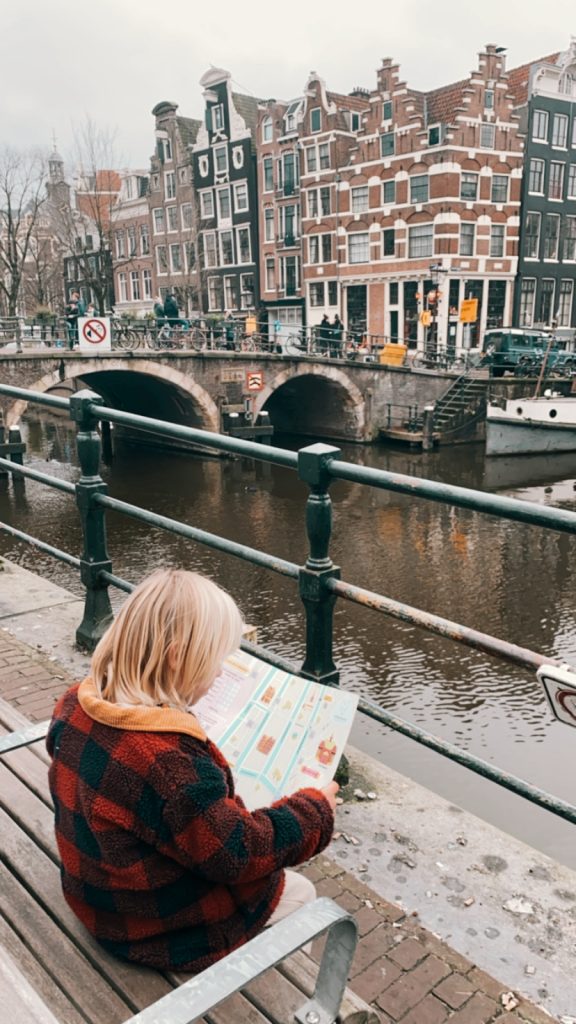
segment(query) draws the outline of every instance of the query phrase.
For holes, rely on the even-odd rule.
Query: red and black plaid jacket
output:
[[[283,866],[299,864],[323,849],[332,837],[333,817],[330,806],[317,789],[302,790],[266,809],[249,813],[235,791],[229,766],[192,715],[166,708],[124,708],[99,699],[91,679],[69,690],[56,705],[46,745],[51,756],[50,785],[55,807],[56,835],[62,862],[62,881],[65,898],[78,918],[104,947],[118,957],[162,969],[200,971],[261,931],[277,905],[284,885]]]

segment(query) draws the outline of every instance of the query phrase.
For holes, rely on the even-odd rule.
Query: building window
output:
[[[298,206],[291,204],[279,208],[280,226],[280,233],[286,245],[294,245],[299,233],[298,212]]]
[[[233,236],[232,231],[227,230],[220,232],[220,243],[221,265],[230,265],[234,263],[234,253]]]
[[[370,258],[369,251],[369,236],[368,232],[350,234],[348,238],[348,260],[350,264],[368,263]]]
[[[508,185],[509,177],[506,175],[493,175],[491,191],[491,203],[507,203],[508,199]]]
[[[548,126],[549,116],[547,111],[534,110],[533,121],[532,140],[539,141],[548,142]]]
[[[321,131],[321,108],[315,108],[310,111],[310,129],[311,133],[315,133]]]
[[[226,221],[230,220],[231,215],[230,192],[229,187],[217,189],[218,217],[219,221]]]
[[[192,203],[184,203],[181,208],[181,219],[182,229],[185,230],[191,229],[193,225],[192,208]]]
[[[557,316],[558,326],[563,327],[570,327],[571,323],[573,294],[573,280],[561,280],[558,301]]]
[[[495,145],[495,125],[491,123],[482,123],[480,127],[480,137],[479,144],[480,148],[494,149]]]
[[[224,278],[224,305],[227,310],[236,310],[238,307],[235,277],[228,276]]]
[[[309,264],[318,264],[320,261],[320,236],[316,235],[311,235],[308,240],[309,258]]]
[[[546,214],[544,221],[544,234],[543,259],[552,259],[556,260],[558,256],[559,230],[560,216],[556,214]]]
[[[262,124],[262,142],[268,142],[272,141],[273,137],[273,123],[271,117],[268,116],[263,119]]]
[[[251,253],[250,231],[249,227],[241,227],[236,229],[238,261],[241,264],[248,264],[252,262]]]
[[[234,184],[234,200],[235,212],[238,213],[247,211],[249,206],[248,199],[248,190],[246,181],[242,181]]]
[[[320,170],[324,170],[330,168],[330,147],[328,143],[323,143],[319,145],[319,164]]]
[[[210,219],[214,217],[214,197],[211,190],[200,192],[200,211],[201,219]]]
[[[138,271],[132,271],[130,275],[131,281],[131,285],[132,301],[138,301],[141,299],[140,282],[140,277]]]
[[[576,216],[567,216],[565,222],[565,231],[563,245],[563,259],[566,261],[576,261]]]
[[[434,231],[433,224],[430,223],[409,228],[408,236],[408,254],[409,258],[422,258],[432,256],[434,247]]]
[[[188,242],[184,245],[185,265],[185,269],[188,273],[194,268],[196,260],[195,246],[193,242]]]
[[[224,129],[224,109],[223,104],[218,104],[209,108],[211,126],[211,130],[214,132],[219,131]]]
[[[273,183],[273,157],[264,157],[263,162],[264,192],[269,192],[273,191],[274,184]]]
[[[435,125],[428,128],[428,146],[434,146],[439,145],[441,141],[441,125]]]
[[[568,177],[567,194],[567,199],[576,199],[576,164],[570,164],[569,167]]]
[[[185,167],[179,168],[179,180],[181,185],[186,185],[188,181],[189,173],[189,169]]]
[[[494,102],[495,94],[493,89],[485,89],[484,98],[484,108],[487,110],[492,110],[494,107]]]
[[[280,289],[286,293],[286,296],[296,296],[300,288],[300,270],[299,257],[295,256],[281,257],[279,262],[280,276]]]
[[[539,212],[531,212],[526,215],[525,224],[524,253],[524,258],[538,259],[539,247],[541,216]]]
[[[218,265],[218,257],[216,235],[214,232],[207,232],[203,234],[204,254],[204,268],[211,268]]]
[[[214,155],[215,169],[217,174],[227,173],[228,169],[228,153],[227,146],[222,146],[214,147]]]
[[[126,273],[121,273],[118,275],[119,291],[120,302],[127,302],[127,277]]]
[[[212,277],[208,279],[208,299],[209,309],[212,311],[221,310],[223,306],[223,301],[222,280],[218,277]]]
[[[391,229],[384,229],[382,237],[382,251],[384,257],[395,256],[395,232],[393,228]]]
[[[382,199],[383,205],[395,204],[395,180],[384,181],[382,188]]]
[[[314,282],[309,285],[310,305],[313,307],[320,307],[324,306],[325,288],[324,282]]]
[[[143,297],[146,301],[152,298],[152,280],[151,271],[147,269],[142,271],[142,277]]]
[[[537,309],[536,322],[547,325],[551,323],[554,313],[554,304],[555,282],[553,279],[543,279],[541,283],[539,299]]]
[[[566,148],[567,144],[568,124],[568,116],[564,114],[554,114],[552,126],[552,146],[562,148]]]
[[[165,195],[167,199],[171,199],[175,198],[176,194],[176,177],[174,171],[170,171],[165,173]]]
[[[325,216],[329,215],[331,211],[330,200],[330,187],[323,187],[319,189],[320,197],[320,212],[321,216]]]
[[[361,115],[357,112],[351,112],[350,117],[350,123],[351,131],[355,133],[359,132],[361,128]]]
[[[264,209],[264,236],[266,242],[274,241],[274,210],[271,206]]]
[[[538,158],[531,158],[529,165],[528,189],[530,193],[539,194],[543,194],[544,188],[544,181],[545,161]]]
[[[328,306],[338,306],[338,281],[327,281],[328,289]]]
[[[156,265],[158,274],[166,274],[168,270],[166,245],[160,245],[156,247]]]
[[[306,162],[307,173],[314,173],[317,169],[317,151],[315,146],[309,146],[305,148]]]
[[[460,230],[460,255],[467,256],[474,256],[475,229],[475,223],[461,223]]]
[[[170,245],[170,260],[172,272],[178,274],[182,272],[182,259],[181,246],[177,243]]]
[[[520,303],[519,317],[520,321],[520,326],[532,326],[533,320],[535,293],[535,279],[523,279],[521,284]]]
[[[380,148],[381,156],[384,157],[393,156],[395,151],[395,146],[394,131],[381,134],[380,139]]]
[[[322,262],[326,264],[331,262],[332,258],[332,236],[329,234],[322,234]]]
[[[275,291],[275,261],[273,257],[267,257],[265,261],[265,285],[266,291]]]
[[[556,162],[552,161],[550,164],[550,169],[548,187],[548,199],[562,200],[563,196],[564,177],[565,165],[563,162]]]
[[[178,229],[177,207],[173,206],[166,209],[167,223],[167,230],[170,232],[177,231]]]
[[[128,244],[128,252],[131,257],[135,257],[137,253],[136,240],[136,229],[135,225],[130,225],[127,230]]]
[[[163,208],[155,208],[153,211],[153,215],[154,233],[156,234],[164,232],[164,212]]]
[[[462,172],[461,177],[460,198],[465,200],[477,201],[478,185],[478,181],[479,177],[477,173],[469,172]]]
[[[283,155],[281,165],[283,180],[283,189],[284,195],[293,195],[296,189],[296,186],[299,180],[299,167],[294,152],[288,152]]]
[[[124,258],[126,254],[125,247],[125,231],[118,231],[115,233],[116,255],[117,258]]]
[[[361,213],[367,211],[369,208],[369,193],[368,186],[360,186],[351,189],[351,193],[352,213]]]
[[[307,196],[308,216],[311,218],[316,218],[318,215],[318,189],[308,190]]]
[[[140,224],[140,247],[141,255],[148,255],[150,252],[150,242],[149,229],[148,224]]]
[[[240,276],[241,298],[241,309],[250,309],[254,307],[255,290],[254,285],[254,278],[252,274],[243,274]]]
[[[490,246],[489,253],[490,257],[497,258],[503,257],[504,253],[505,227],[504,225],[491,224]]]
[[[417,175],[410,178],[410,201],[415,204],[428,202],[429,192],[429,188],[428,175]]]
[[[382,122],[390,121],[392,118],[392,101],[384,101],[383,104]]]

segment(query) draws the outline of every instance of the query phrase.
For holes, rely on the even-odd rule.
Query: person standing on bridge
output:
[[[180,323],[178,302],[175,293],[172,291],[168,293],[164,302],[163,312],[168,324],[172,328],[176,328]]]
[[[284,867],[303,863],[326,847],[333,833],[337,783],[322,789],[306,788],[251,813],[235,791],[232,773],[223,755],[208,738],[192,709],[220,674],[224,659],[240,646],[243,620],[233,599],[209,579],[187,571],[172,569],[157,572],[134,589],[93,653],[90,676],[62,696],[55,708],[46,743],[52,759],[49,778],[56,816],[56,835],[62,863],[61,876],[65,899],[85,927],[112,955],[162,970],[201,971],[316,896],[310,880]]]
[[[86,308],[78,290],[74,290],[71,294],[65,309],[64,315],[67,322],[68,336],[68,347],[72,350],[78,342],[78,318],[84,316]]]

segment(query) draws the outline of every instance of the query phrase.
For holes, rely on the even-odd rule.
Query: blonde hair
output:
[[[218,674],[223,660],[240,645],[243,619],[232,597],[206,577],[185,570],[169,569],[156,572],[138,585],[123,605],[115,620],[98,643],[91,660],[91,675],[101,697],[113,703],[150,706],[165,704],[184,709],[205,692]]]

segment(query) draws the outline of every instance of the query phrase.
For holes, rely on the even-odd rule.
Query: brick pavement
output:
[[[351,972],[350,987],[378,1011],[383,1024],[475,1024],[550,1024],[555,1018],[519,997],[517,1006],[507,1012],[501,999],[509,990],[506,985],[495,980],[420,925],[417,914],[407,916],[399,907],[383,900],[366,885],[325,856],[318,856],[302,870],[315,884],[319,895],[329,896],[355,915],[359,930],[359,942]],[[0,696],[34,722],[48,718],[58,697],[73,681],[72,677],[55,662],[32,649],[5,629],[0,629]],[[312,955],[318,961],[321,945],[321,940],[313,945]]]

